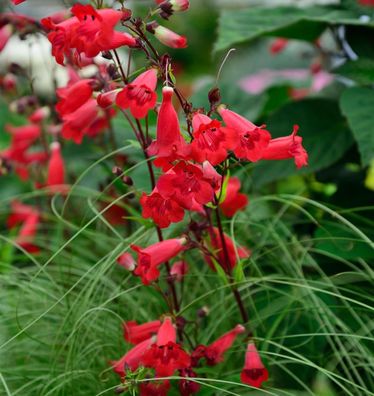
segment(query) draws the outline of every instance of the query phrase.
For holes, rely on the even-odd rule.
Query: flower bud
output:
[[[212,105],[214,105],[220,103],[221,99],[220,89],[217,87],[215,87],[210,90],[208,94],[209,103]]]
[[[147,24],[147,30],[151,33],[153,33],[158,40],[165,45],[172,48],[183,48],[187,47],[187,39],[183,36],[181,36],[169,29],[165,27],[158,24],[158,23],[154,21]]]
[[[134,259],[131,255],[130,253],[126,252],[124,253],[118,257],[117,262],[118,264],[124,268],[129,271],[133,271],[136,267],[136,263]]]

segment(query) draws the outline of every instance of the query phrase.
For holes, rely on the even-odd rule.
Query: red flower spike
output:
[[[157,333],[162,323],[158,320],[153,321],[149,322],[139,325],[134,321],[130,321],[124,322],[123,327],[124,337],[127,342],[134,344],[138,344],[143,341],[150,338]]]
[[[161,377],[166,377],[172,375],[177,370],[188,368],[191,362],[190,357],[176,342],[176,330],[170,318],[166,317],[157,334],[157,343],[152,344],[151,348],[146,351],[142,359],[142,363],[146,367],[154,368],[156,376]]]
[[[142,382],[139,387],[140,392],[140,396],[167,396],[168,392],[170,389],[170,383],[168,380],[164,380],[166,381],[154,382],[156,381]]]
[[[153,338],[148,338],[150,339],[145,340],[138,344],[127,352],[120,360],[111,362],[114,371],[122,377],[126,376],[126,370],[129,369],[134,372],[141,364],[141,360],[144,354],[149,348],[153,342]]]
[[[237,143],[238,135],[233,129],[222,127],[219,121],[210,119],[209,117],[203,114],[197,113],[193,116],[192,126],[193,124],[193,135],[194,139],[191,144],[191,157],[197,162],[204,162],[205,160],[209,161],[212,165],[218,165],[227,158],[227,150],[233,149]]]
[[[157,100],[157,95],[155,91],[157,83],[157,70],[153,68],[141,74],[131,83],[125,86],[123,90],[117,95],[116,102],[119,107],[123,109],[130,108],[130,112],[135,118],[140,119],[145,117],[150,109],[154,108]]]
[[[180,261],[178,261],[173,264],[170,271],[170,275],[174,277],[176,281],[180,282],[187,273],[188,273],[189,269],[187,262],[186,262],[182,260]]]
[[[219,338],[211,344],[206,347],[205,352],[205,356],[208,365],[215,365],[223,361],[223,354],[231,347],[235,340],[238,335],[245,332],[245,328],[241,325],[237,325],[234,329],[224,334]]]
[[[187,41],[186,37],[182,36],[163,26],[154,23],[152,27],[152,31],[157,39],[163,44],[169,47],[177,49],[180,48],[186,48],[187,46]]]
[[[192,381],[188,380],[188,378],[195,378],[197,377],[196,373],[190,368],[186,368],[188,369],[184,369],[180,370],[180,376],[184,377],[184,379],[180,380],[179,383],[179,388],[181,396],[188,396],[192,395],[200,390],[200,384],[197,383]]]
[[[176,256],[184,250],[185,238],[176,238],[162,241],[149,246],[143,249],[135,245],[131,245],[131,248],[138,253],[138,265],[134,272],[134,274],[141,277],[143,284],[147,285],[159,278],[159,273],[158,266]]]
[[[130,253],[126,252],[124,253],[118,257],[117,262],[119,265],[123,267],[129,271],[133,271],[136,267],[136,263],[134,259]]]
[[[162,95],[163,97],[158,116],[157,123],[157,130],[156,139],[148,148],[148,154],[152,156],[156,155],[158,159],[162,159],[171,162],[177,159],[185,158],[188,152],[188,147],[181,134],[178,118],[177,114],[172,103],[173,88],[169,87],[164,87],[162,90]]]
[[[236,177],[230,177],[227,185],[226,194],[224,201],[219,205],[221,209],[223,214],[228,217],[233,217],[236,212],[243,209],[247,206],[248,202],[248,198],[245,194],[239,193],[240,188],[241,184],[240,180]]]
[[[165,197],[173,197],[180,205],[186,209],[191,209],[194,205],[195,202],[202,205],[212,201],[214,196],[214,191],[209,181],[204,179],[202,168],[197,165],[192,164],[182,161],[175,165],[168,173],[161,176],[157,183],[157,188],[161,195]]]
[[[49,187],[54,187],[65,184],[65,167],[63,158],[61,154],[61,150],[59,142],[53,142],[51,145],[51,154],[48,165],[47,183],[45,184]]]
[[[177,223],[183,220],[184,216],[184,209],[172,198],[165,198],[158,193],[156,188],[149,196],[143,193],[140,199],[140,203],[143,209],[142,212],[142,216],[145,218],[150,218],[161,228],[165,228],[169,226],[171,222]]]
[[[224,234],[225,243],[227,251],[228,259],[228,264],[226,259],[226,255],[222,246],[222,242],[218,228],[214,227],[210,230],[210,247],[217,258],[219,263],[223,269],[227,271],[232,270],[236,266],[237,262],[237,257],[234,243],[228,235]],[[246,258],[250,256],[250,251],[242,247],[238,246],[237,247],[238,258]],[[205,257],[209,266],[215,271],[214,265],[210,256],[206,255]]]
[[[255,162],[262,158],[264,149],[268,146],[271,136],[269,132],[255,125],[251,122],[238,114],[225,108],[224,106],[219,106],[218,111],[221,116],[228,127],[235,129],[239,135],[238,143],[233,151],[238,159],[246,159],[250,161]]]
[[[291,135],[270,140],[269,145],[263,152],[263,159],[268,160],[278,160],[285,159],[294,158],[295,164],[297,168],[300,168],[308,165],[308,155],[306,151],[302,145],[302,137],[296,136],[299,128],[299,126],[295,125],[291,134]]]
[[[268,371],[264,366],[259,355],[255,345],[253,343],[249,343],[247,347],[245,358],[245,362],[244,367],[241,373],[241,381],[244,383],[257,388],[260,388],[262,383],[268,380]]]

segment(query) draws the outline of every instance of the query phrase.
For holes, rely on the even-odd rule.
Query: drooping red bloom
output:
[[[158,116],[157,123],[157,130],[156,139],[148,148],[148,154],[152,156],[156,155],[158,159],[171,162],[181,158],[185,158],[188,152],[188,147],[181,134],[178,118],[177,114],[172,103],[173,88],[169,87],[164,87],[162,90],[162,95],[163,97]]]
[[[230,177],[227,186],[226,191],[226,195],[224,201],[219,205],[224,215],[228,217],[232,217],[238,211],[246,207],[248,203],[248,199],[247,195],[238,192],[240,191],[241,184],[240,180],[236,177]]]
[[[45,184],[49,187],[53,187],[54,192],[55,191],[60,189],[56,186],[62,186],[65,182],[65,167],[63,158],[61,154],[61,150],[59,142],[55,142],[51,144],[51,154],[48,165],[47,183]]]
[[[118,257],[117,261],[119,265],[123,267],[129,271],[133,271],[136,267],[136,263],[134,259],[130,253],[126,252],[125,252]]]
[[[179,386],[180,394],[183,396],[190,396],[196,393],[200,390],[200,384],[197,383],[193,381],[189,380],[189,378],[196,378],[197,374],[190,368],[186,368],[179,371],[180,376],[184,377],[183,379],[179,381]]]
[[[56,110],[61,117],[67,114],[72,113],[86,103],[92,97],[93,91],[92,84],[93,86],[93,79],[81,79],[77,81],[71,81],[66,87],[58,88],[56,92],[59,101],[56,105]]]
[[[204,176],[202,168],[203,167],[183,161],[181,161],[171,169],[172,170],[160,177],[157,183],[158,190],[163,197],[173,197],[180,205],[186,209],[191,209],[195,202],[202,205],[212,201],[214,196],[214,190],[211,184]]]
[[[218,108],[219,113],[228,127],[235,129],[239,135],[238,143],[234,150],[235,156],[239,159],[246,159],[250,161],[255,162],[262,158],[264,149],[268,146],[271,137],[270,133],[261,127],[258,127],[248,120],[236,113],[225,108],[223,105]]]
[[[169,47],[174,48],[187,48],[187,41],[186,37],[182,36],[167,28],[159,24],[155,21],[154,21],[147,24],[147,29],[150,33],[154,34],[157,39],[163,44]]]
[[[124,337],[127,342],[134,344],[138,344],[143,341],[150,338],[154,335],[156,335],[162,323],[158,320],[153,321],[138,325],[136,321],[128,321],[123,323],[123,327]]]
[[[182,260],[180,261],[178,261],[173,264],[170,271],[170,275],[173,276],[176,281],[180,282],[187,273],[188,273],[189,269],[187,262],[186,262]]]
[[[172,375],[177,370],[188,368],[190,365],[190,356],[183,350],[179,344],[176,344],[176,331],[171,319],[167,316],[159,329],[157,336],[157,342],[151,345],[151,347],[144,354],[142,360],[143,366],[155,369],[155,375],[159,377],[166,377]]]
[[[226,248],[226,252],[223,247],[221,237],[218,228],[214,227],[210,229],[210,237],[208,247],[212,252],[218,261],[218,263],[225,271],[229,273],[236,266],[238,259],[242,258],[246,258],[250,256],[250,251],[240,246],[235,247],[234,243],[228,235],[224,234],[224,239]],[[205,255],[206,260],[209,266],[215,271],[215,267],[211,257],[209,255]]]
[[[147,285],[158,278],[160,273],[158,269],[159,265],[169,260],[177,255],[184,250],[185,238],[175,238],[162,241],[149,246],[143,249],[135,245],[131,245],[131,248],[138,253],[138,265],[134,272],[136,275],[141,277],[143,284]]]
[[[299,129],[299,125],[295,125],[291,134],[291,135],[270,140],[268,147],[263,151],[263,159],[268,160],[278,160],[285,159],[294,158],[295,164],[297,168],[300,168],[308,165],[308,155],[306,151],[302,145],[302,137],[296,135]]]
[[[270,53],[274,55],[279,53],[283,51],[285,49],[289,42],[289,40],[284,38],[277,38],[271,43],[270,48]]]
[[[119,107],[123,109],[130,108],[130,112],[135,118],[140,119],[145,117],[150,109],[154,108],[157,100],[157,95],[155,91],[157,83],[157,73],[156,69],[152,68],[141,74],[131,83],[126,85],[121,92],[117,95],[116,102]]]
[[[254,387],[260,388],[262,383],[268,380],[268,371],[264,366],[259,355],[254,343],[250,342],[247,347],[245,358],[245,362],[244,367],[241,373],[241,381],[244,383]]]
[[[112,361],[111,363],[114,371],[122,377],[126,376],[126,370],[129,369],[132,371],[134,371],[141,365],[143,356],[145,352],[152,344],[154,342],[152,338],[149,338],[136,345],[125,354],[122,358],[117,361]]]
[[[194,139],[191,144],[191,156],[195,161],[200,162],[208,161],[213,165],[217,165],[227,158],[228,153],[227,151],[232,149],[237,145],[238,135],[233,129],[222,127],[220,121],[211,119],[207,116],[197,112],[193,117],[193,135]]]
[[[37,230],[38,225],[40,221],[40,215],[38,210],[31,206],[27,205],[16,200],[11,203],[11,213],[7,220],[7,225],[10,230],[21,223],[21,226],[15,241],[17,244],[27,251],[31,253],[35,253],[39,251],[39,248],[33,243]]]
[[[205,357],[208,365],[214,365],[219,363],[223,361],[223,354],[231,347],[235,340],[238,335],[245,332],[245,328],[241,325],[237,325],[235,328],[224,334],[215,341],[206,347],[205,352]]]
[[[140,396],[167,396],[168,392],[169,391],[171,386],[169,380],[164,380],[166,381],[157,381],[142,382],[139,387],[140,392]]]
[[[169,226],[173,222],[177,223],[183,220],[184,216],[184,209],[180,206],[178,202],[171,197],[164,198],[157,190],[157,188],[148,196],[143,193],[140,199],[140,202],[143,208],[142,213],[143,218],[150,218],[161,228],[165,228]]]
[[[102,51],[106,51],[123,46],[135,46],[137,40],[127,33],[114,31],[115,25],[120,21],[123,16],[123,12],[112,9],[104,9],[96,10],[90,5],[82,5],[78,3],[72,7],[71,11],[74,16],[62,22],[55,24],[51,18],[42,19],[41,23],[49,31],[48,38],[52,45],[52,53],[55,58],[57,63],[63,65],[65,55],[69,55],[72,50],[76,51],[74,56],[78,59],[83,52],[87,57],[95,57]]]

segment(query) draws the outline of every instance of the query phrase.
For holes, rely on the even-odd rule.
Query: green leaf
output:
[[[217,52],[228,48],[234,45],[246,43],[262,36],[273,36],[310,41],[316,40],[327,26],[339,24],[366,26],[374,27],[373,23],[368,24],[359,20],[357,14],[353,11],[342,10],[333,8],[323,7],[300,8],[294,7],[260,8],[253,8],[230,10],[224,10],[221,14],[219,20],[218,38],[214,50]]]
[[[334,71],[335,73],[355,81],[360,84],[364,85],[368,85],[374,83],[374,60],[366,58],[360,58],[356,61],[349,61]]]
[[[339,160],[352,144],[353,140],[350,130],[348,128],[336,102],[332,100],[319,98],[311,98],[292,103],[286,104],[266,120],[267,128],[271,133],[273,138],[288,135],[292,130],[293,124],[298,124],[300,127],[299,135],[303,137],[303,145],[307,151],[309,156],[309,165],[297,171],[293,160],[261,161],[255,165],[253,176],[254,185],[258,187],[263,185],[289,176],[295,174],[307,174],[325,168]]]
[[[374,158],[374,90],[368,88],[355,87],[345,90],[341,97],[340,103],[342,111],[347,118],[355,138],[357,142],[363,166],[369,165],[370,161]]]

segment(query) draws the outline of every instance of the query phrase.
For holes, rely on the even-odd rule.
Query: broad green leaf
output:
[[[297,170],[293,160],[265,161],[261,161],[255,165],[253,174],[254,186],[258,187],[265,184],[287,177],[294,174],[304,174],[313,172],[327,167],[341,158],[353,142],[352,136],[339,109],[338,105],[335,101],[327,99],[316,98],[314,99],[305,99],[298,102],[286,104],[269,118],[265,122],[273,137],[287,136],[292,130],[292,125],[297,124],[300,126],[299,135],[303,137],[303,145],[307,151],[309,156],[309,166]]]
[[[355,138],[358,144],[359,151],[361,156],[362,165],[369,165],[370,161],[374,158],[374,90],[369,88],[354,87],[345,90],[341,98],[340,103],[342,111],[347,118]]]
[[[340,24],[369,26],[374,28],[373,22],[369,24],[360,21],[357,15],[354,11],[350,11],[324,7],[301,8],[293,7],[263,8],[254,8],[227,10],[222,12],[219,19],[218,39],[215,45],[215,51],[220,51],[237,44],[242,44],[253,40],[261,36],[274,36],[311,41],[316,40],[327,26]]]
[[[374,60],[366,58],[360,58],[355,61],[349,61],[334,71],[335,73],[355,81],[360,84],[365,85],[374,84]]]

